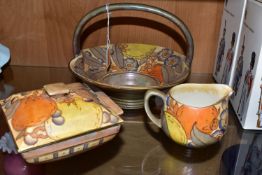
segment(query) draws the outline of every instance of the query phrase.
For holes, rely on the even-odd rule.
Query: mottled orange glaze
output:
[[[196,127],[201,131],[207,134],[212,134],[210,133],[218,127],[218,118],[219,112],[214,105],[210,107],[201,109],[200,111],[199,109],[199,114],[197,123]]]
[[[197,120],[199,115],[198,116],[199,111],[195,108],[190,108],[186,106],[182,105],[177,111],[177,115],[176,116],[178,120],[181,124],[185,130],[186,134],[188,139],[190,139],[191,135],[190,135],[192,128],[194,124]]]
[[[163,81],[162,69],[162,65],[160,64],[154,64],[156,65],[151,65],[153,66],[149,69],[146,69],[141,72],[148,75],[149,75],[157,79],[162,83]]]
[[[191,136],[191,131],[193,127],[194,123],[196,123],[196,127],[202,132],[208,134],[209,134],[218,127],[218,119],[219,111],[215,108],[217,107],[213,106],[205,108],[198,108],[190,107],[183,105],[182,106],[178,108],[175,116],[176,116],[178,120],[181,124],[185,130],[188,140]]]
[[[20,131],[25,129],[25,128],[37,125],[47,120],[57,109],[56,103],[53,100],[45,98],[42,96],[39,96],[33,95],[22,99],[20,104],[17,108],[13,116],[12,117],[12,125],[15,130]]]

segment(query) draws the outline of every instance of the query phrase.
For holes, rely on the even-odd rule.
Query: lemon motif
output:
[[[186,134],[183,128],[177,119],[173,116],[167,112],[165,112],[166,119],[167,123],[168,131],[169,129],[170,136],[173,140],[180,144],[185,145],[187,144],[187,139]]]
[[[101,106],[93,102],[86,102],[84,101],[80,98],[76,98],[73,102],[69,103],[63,102],[57,103],[57,108],[61,111],[61,115],[64,119],[65,121],[62,125],[58,125],[52,121],[52,116],[50,119],[46,121],[45,126],[47,132],[49,136],[53,139],[65,138],[66,137],[71,135],[75,135],[83,133],[89,130],[93,130],[101,126],[102,120],[102,116],[103,112]]]
[[[123,52],[126,58],[127,57],[134,58],[139,60],[144,58],[150,55],[152,55],[152,54],[156,48],[156,46],[141,44],[128,44],[124,51]]]

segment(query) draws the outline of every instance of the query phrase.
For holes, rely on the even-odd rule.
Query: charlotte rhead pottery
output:
[[[229,97],[232,95],[233,91],[229,86],[221,84],[198,84],[186,83],[174,87],[169,90],[167,94],[155,89],[148,90],[145,95],[145,100],[144,104],[146,113],[153,123],[159,127],[174,141],[179,144],[189,147],[196,147],[194,148],[202,147],[213,144],[221,140],[225,133],[228,123],[228,105]],[[162,115],[159,119],[150,111],[149,100],[153,96],[159,96],[164,102]]]

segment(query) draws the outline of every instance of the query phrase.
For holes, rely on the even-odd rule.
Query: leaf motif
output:
[[[199,146],[203,146],[209,144],[211,144],[217,142],[217,139],[208,134],[201,132],[196,126],[196,124],[194,124],[191,132],[191,138],[195,145]]]
[[[91,79],[96,81],[103,77],[107,74],[107,72],[106,68],[99,68],[101,69],[93,70],[89,70],[87,74],[87,77],[90,77]]]
[[[113,52],[112,50],[111,56],[114,62],[118,67],[122,69],[122,67],[123,69],[125,65],[124,62],[124,56],[121,50],[117,45],[113,45],[112,48]]]
[[[93,57],[91,53],[87,51],[86,51],[82,53],[83,57],[83,61],[85,65],[86,64],[92,67],[99,67],[103,66],[103,61],[94,57]]]
[[[106,48],[100,47],[94,47],[96,48],[92,48],[90,49],[91,53],[95,56],[95,58],[103,62],[105,62],[106,58]]]
[[[165,83],[167,84],[175,82],[177,77],[176,74],[175,69],[170,66],[163,65],[162,70],[163,78]]]

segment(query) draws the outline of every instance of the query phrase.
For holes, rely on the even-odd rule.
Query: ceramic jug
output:
[[[190,147],[203,147],[215,143],[221,139],[225,133],[228,123],[228,105],[229,97],[232,95],[233,91],[229,86],[221,84],[196,84],[189,83],[176,86],[170,89],[167,94],[155,89],[148,90],[145,95],[145,103],[144,101],[145,110],[149,118],[169,136],[174,141],[179,144]],[[155,116],[150,110],[149,99],[153,96],[158,96],[163,100],[164,104],[160,118]]]
[[[0,45],[0,72],[1,74],[2,70],[1,68],[9,61],[10,57],[10,52],[8,48],[1,44]]]

